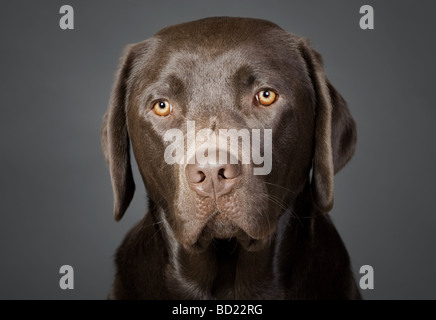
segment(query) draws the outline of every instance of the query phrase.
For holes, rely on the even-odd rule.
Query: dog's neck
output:
[[[250,252],[244,249],[235,239],[213,241],[202,253],[192,253],[187,251],[176,241],[168,224],[165,219],[158,219],[163,222],[162,235],[167,238],[168,262],[165,272],[165,280],[168,289],[173,298],[178,299],[284,299],[285,291],[278,261],[283,260],[276,257],[280,254],[282,244],[275,239],[286,239],[291,240],[289,235],[284,236],[289,230],[292,209],[290,208],[281,215],[276,232],[265,247],[258,251]],[[252,296],[256,292],[262,292],[262,296]],[[253,289],[262,287],[261,291]],[[245,270],[250,270],[250,272],[240,272]],[[162,208],[159,214],[163,214]]]

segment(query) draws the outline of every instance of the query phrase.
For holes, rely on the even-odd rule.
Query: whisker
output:
[[[259,195],[267,198],[272,203],[276,205],[283,210],[290,210],[290,217],[294,219],[297,219],[302,226],[303,224],[299,216],[293,211],[291,207],[290,207],[284,202],[279,198],[273,195],[265,193],[260,193]]]
[[[268,215],[269,214],[262,213],[258,207],[256,206],[254,206],[255,210],[262,216],[264,216],[265,214],[266,217],[269,229],[270,230],[271,230],[271,226],[270,221]],[[268,240],[271,241],[271,239]]]
[[[280,185],[264,181],[264,183],[272,186],[280,188],[292,193],[293,194],[295,194],[295,191],[287,188]]]
[[[277,205],[280,208],[284,210],[286,210],[288,208],[284,202],[278,198],[275,197],[266,193],[260,193],[259,196],[261,196],[265,197],[273,203]]]

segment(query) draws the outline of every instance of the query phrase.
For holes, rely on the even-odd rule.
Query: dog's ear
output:
[[[331,84],[325,76],[321,55],[310,46],[305,38],[300,41],[300,50],[304,59],[313,87],[316,106],[315,110],[316,114],[315,133],[315,146],[313,160],[312,185],[312,191],[315,202],[321,211],[327,213],[332,209],[334,200],[334,174],[338,172],[350,160],[354,153],[357,137],[355,121],[351,116],[345,100]]]
[[[120,65],[116,75],[114,86],[111,95],[108,109],[104,117],[103,126],[101,132],[101,142],[106,162],[109,168],[112,183],[114,199],[114,217],[117,222],[121,219],[128,207],[134,195],[135,187],[130,161],[130,144],[126,121],[126,99],[128,90],[127,85],[135,55],[135,51],[133,46],[128,46],[125,50],[124,54],[121,59]]]
[[[339,93],[331,84],[327,79],[327,82],[333,108],[332,113],[332,137],[331,135],[333,154],[334,172],[335,174],[343,168],[353,156],[355,151],[357,136],[356,123],[352,117],[345,101]]]

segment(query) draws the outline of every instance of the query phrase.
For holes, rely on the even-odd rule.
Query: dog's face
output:
[[[134,186],[130,167],[129,146],[131,142],[136,161],[152,204],[158,207],[164,224],[185,249],[202,250],[215,238],[236,238],[247,250],[256,250],[268,241],[275,230],[280,214],[291,205],[307,181],[312,168],[312,191],[315,203],[321,211],[328,212],[333,204],[333,176],[353,155],[355,140],[355,125],[342,98],[325,78],[320,57],[304,40],[288,33],[271,23],[262,20],[229,18],[213,18],[165,28],[149,40],[129,47],[123,59],[102,132],[102,144],[111,173],[115,198],[115,219],[121,219],[133,195]]]

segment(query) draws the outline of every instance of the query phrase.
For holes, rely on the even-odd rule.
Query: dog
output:
[[[133,153],[149,198],[149,212],[126,236],[116,254],[116,274],[108,299],[360,299],[347,251],[328,215],[334,204],[334,176],[353,156],[357,138],[356,125],[343,98],[325,76],[321,55],[311,47],[307,39],[289,33],[267,20],[244,18],[218,17],[194,21],[164,28],[148,40],[127,46],[121,61],[102,128],[101,141],[113,188],[115,221],[120,220],[131,202],[135,188],[131,166],[130,147]],[[199,161],[195,156],[218,152],[228,144],[229,140],[211,145],[208,139],[225,129],[251,133],[252,142],[257,141],[265,161],[269,149],[272,153],[270,170],[260,174],[253,174],[255,169],[261,170],[260,162],[253,159],[243,162],[242,137],[237,137],[238,152],[227,151],[222,154],[228,161]],[[176,136],[169,138],[168,133],[175,129],[182,133],[180,147],[167,151]],[[175,153],[184,154],[169,164],[166,157]],[[195,141],[203,141],[197,154],[191,148]],[[188,138],[194,123],[196,138]],[[255,129],[260,132],[256,138]]]

